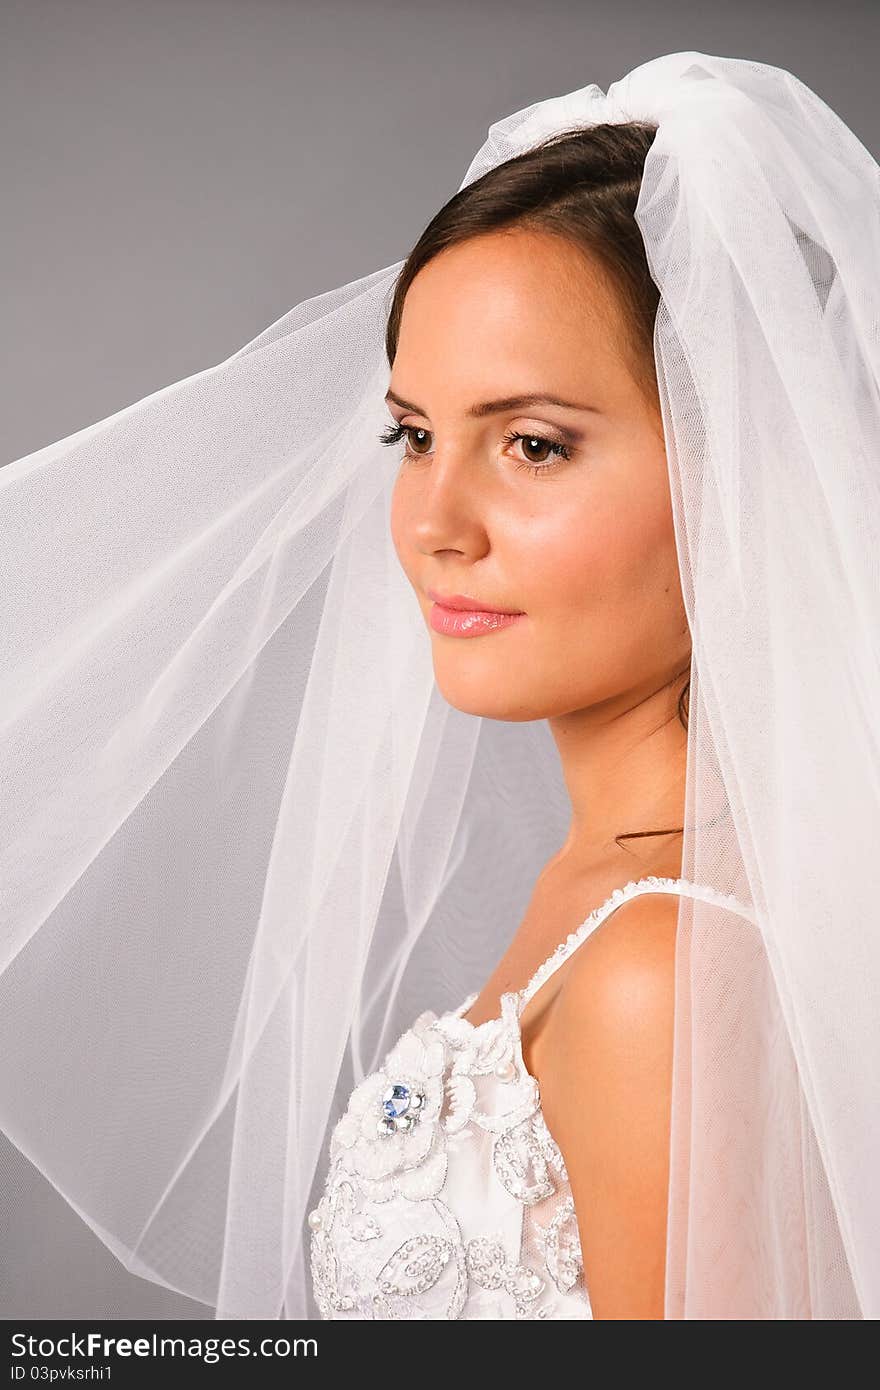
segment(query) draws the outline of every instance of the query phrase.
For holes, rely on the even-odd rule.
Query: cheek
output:
[[[628,558],[620,553],[619,540],[623,539],[628,550],[632,540],[627,534],[614,540],[613,531],[621,526],[611,507],[587,495],[564,495],[560,487],[548,499],[548,504],[532,510],[530,515],[513,518],[507,537],[507,548],[511,561],[511,572],[518,576],[522,606],[536,617],[551,620],[582,611],[607,595],[609,580]],[[551,490],[555,485],[549,482],[539,485]]]
[[[643,490],[636,496],[618,496],[611,505],[606,498],[581,499],[574,507],[556,508],[519,529],[516,564],[523,581],[522,606],[543,622],[545,631],[565,643],[588,631],[595,642],[607,641],[617,647],[666,640],[681,623],[683,610],[672,516],[667,493],[660,487],[654,493]]]

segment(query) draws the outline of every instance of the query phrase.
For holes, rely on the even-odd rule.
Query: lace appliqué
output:
[[[333,1232],[337,1218],[342,1212],[342,1220],[347,1222],[354,1238],[358,1238],[352,1225],[355,1218],[355,1194],[351,1183],[337,1181],[330,1184],[314,1214],[317,1219],[313,1224],[311,1247],[311,1269],[314,1294],[322,1317],[329,1320],[335,1312],[351,1311],[355,1305],[352,1295],[343,1294],[340,1287],[338,1262],[333,1242]]]
[[[514,1301],[516,1317],[523,1318],[528,1316],[532,1304],[545,1287],[545,1282],[538,1274],[523,1263],[509,1261],[501,1241],[485,1237],[470,1239],[466,1248],[466,1258],[468,1271],[478,1285],[487,1290],[503,1289],[511,1295]]]
[[[542,1246],[547,1270],[559,1291],[564,1294],[575,1288],[582,1274],[582,1255],[574,1203],[570,1195],[563,1198],[546,1229],[536,1225],[534,1229],[536,1238]]]
[[[498,1136],[493,1149],[493,1163],[497,1176],[506,1189],[523,1204],[533,1204],[552,1194],[557,1188],[550,1169],[555,1169],[560,1179],[567,1182],[567,1173],[561,1152],[550,1134],[541,1112],[536,1110],[529,1118],[511,1126]]]
[[[579,1268],[565,1239],[565,1208],[560,1207],[539,1239],[545,1258],[541,1271],[510,1255],[501,1229],[466,1239],[443,1190],[450,1160],[450,1145],[467,1145],[488,1144],[485,1161],[503,1191],[530,1211],[568,1182],[563,1158],[544,1121],[537,1084],[523,1066],[515,1011],[517,996],[506,995],[500,1017],[475,1027],[460,1016],[468,1004],[448,1015],[422,1014],[391,1050],[380,1068],[356,1087],[331,1139],[331,1169],[320,1204],[310,1215],[312,1283],[322,1317],[349,1316],[375,1318],[461,1318],[472,1296],[476,1316],[511,1316],[499,1299],[509,1298],[514,1318],[542,1318],[553,1314],[544,1296],[551,1286],[562,1295],[574,1289]],[[419,1098],[413,1123],[404,1124],[413,1095]]]
[[[500,1017],[475,1025],[463,1018],[478,993],[470,994],[459,1008],[439,1015],[426,1010],[388,1054],[381,1069],[356,1087],[332,1135],[330,1171],[321,1203],[310,1215],[313,1283],[323,1317],[422,1318],[510,1317],[525,1318],[591,1318],[577,1221],[564,1159],[545,1123],[537,1083],[524,1064],[519,1016],[528,999],[606,916],[625,899],[647,891],[689,892],[745,912],[737,898],[684,880],[651,876],[621,886],[547,957],[523,990],[502,995]],[[523,1254],[537,1252],[540,1269],[533,1268]]]

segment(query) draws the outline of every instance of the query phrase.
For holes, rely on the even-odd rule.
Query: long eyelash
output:
[[[525,461],[518,461],[518,468],[527,470],[535,475],[548,471],[556,466],[562,459],[569,460],[571,456],[567,446],[557,441],[535,434],[512,431],[503,436],[504,442],[511,443],[521,439],[537,439],[549,445],[552,453],[557,456],[553,463],[535,464]],[[413,427],[396,424],[387,426],[385,430],[379,437],[379,443],[393,445],[402,442]]]
[[[383,444],[393,445],[402,441],[409,427],[405,427],[399,424],[388,425],[385,430],[379,437],[379,442]]]

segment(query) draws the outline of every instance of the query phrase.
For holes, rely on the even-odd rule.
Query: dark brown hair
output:
[[[653,347],[654,324],[660,295],[649,269],[641,233],[634,217],[646,157],[657,130],[656,125],[646,122],[604,123],[553,134],[533,148],[493,167],[455,194],[433,217],[408,255],[396,281],[386,326],[385,345],[389,365],[394,366],[405,296],[417,273],[440,252],[478,236],[509,229],[538,231],[563,238],[599,270],[616,293],[627,352],[633,376],[659,415],[660,406]],[[678,719],[687,730],[689,679],[678,699]],[[680,828],[619,834],[616,839],[683,833]]]

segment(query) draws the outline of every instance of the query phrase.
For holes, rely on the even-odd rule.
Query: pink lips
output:
[[[441,634],[460,637],[475,637],[512,625],[526,614],[520,611],[481,608],[479,601],[463,595],[442,596],[429,589],[426,594],[434,600],[429,618],[431,628]]]

